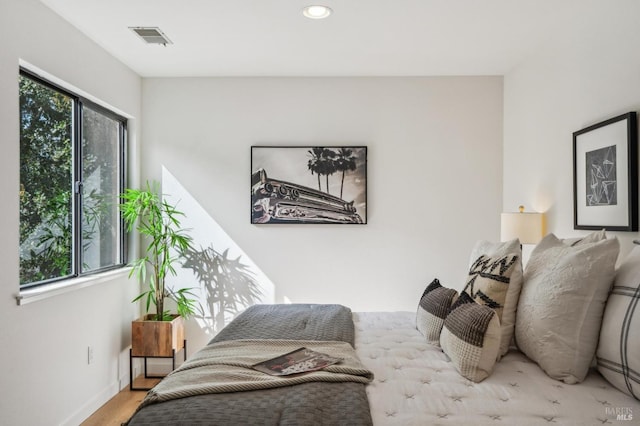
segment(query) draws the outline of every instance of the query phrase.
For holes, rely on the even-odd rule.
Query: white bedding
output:
[[[608,384],[594,369],[582,384],[568,385],[550,378],[534,363],[517,351],[510,351],[496,366],[492,375],[481,383],[474,383],[459,375],[440,348],[429,345],[415,327],[415,312],[383,312],[379,313],[353,313],[356,330],[356,351],[364,365],[375,373],[375,380],[366,387],[374,425],[550,425],[595,425],[608,424],[621,425],[640,424],[640,402],[622,393]],[[617,419],[618,414],[627,416],[627,420]]]

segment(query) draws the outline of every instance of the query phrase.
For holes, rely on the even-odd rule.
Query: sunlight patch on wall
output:
[[[196,315],[196,323],[206,334],[199,339],[209,339],[245,308],[256,303],[275,303],[275,285],[222,228],[178,180],[172,173],[162,167],[162,191],[166,199],[171,203],[176,204],[178,210],[186,213],[180,222],[193,238],[193,250],[188,253],[183,268],[176,270],[177,276],[168,278],[170,285],[174,288],[193,288],[193,293],[197,294],[203,310]]]

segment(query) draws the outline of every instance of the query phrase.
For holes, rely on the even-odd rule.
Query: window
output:
[[[57,280],[89,274],[121,266],[125,263],[124,248],[124,232],[119,210],[120,194],[124,188],[126,119],[81,97],[60,88],[22,69],[19,81],[20,107],[20,286],[25,288],[48,283]]]

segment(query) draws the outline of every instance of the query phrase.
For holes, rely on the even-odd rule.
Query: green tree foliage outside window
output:
[[[113,265],[114,259],[120,258],[120,214],[119,209],[121,186],[120,188],[119,145],[115,141],[119,140],[120,125],[118,121],[87,107],[83,107],[82,168],[82,227],[81,237],[82,263],[81,268],[85,273]]]
[[[72,255],[72,120],[73,99],[25,77],[20,76],[20,182],[20,284],[26,284],[71,275]]]
[[[123,187],[122,176],[123,165],[121,157],[124,121],[90,105],[85,105],[80,99],[44,84],[26,75],[21,75],[19,82],[20,106],[20,285],[26,286],[97,271],[122,264],[124,260],[122,250],[122,226],[119,213],[119,195]],[[79,134],[83,135],[78,148],[75,136]]]

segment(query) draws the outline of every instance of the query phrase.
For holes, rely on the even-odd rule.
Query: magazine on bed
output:
[[[291,352],[263,362],[253,365],[253,369],[275,376],[283,376],[319,370],[327,366],[338,363],[343,360],[342,359],[302,347]]]

